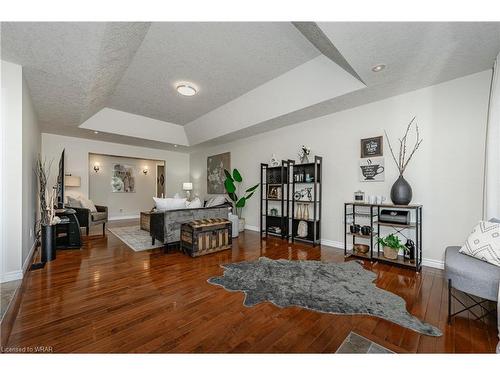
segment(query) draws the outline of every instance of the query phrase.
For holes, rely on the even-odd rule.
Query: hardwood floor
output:
[[[456,318],[453,325],[447,325],[447,288],[441,271],[427,268],[420,274],[387,265],[365,263],[365,267],[378,273],[376,284],[403,297],[410,312],[420,318],[439,327],[444,333],[442,337],[428,337],[376,317],[325,314],[294,307],[280,309],[270,303],[263,303],[251,308],[243,307],[243,292],[230,292],[206,282],[209,277],[223,273],[220,264],[257,259],[260,255],[272,258],[303,259],[344,262],[343,252],[327,246],[313,248],[305,244],[290,244],[275,238],[260,241],[258,233],[247,231],[234,242],[233,249],[193,259],[178,252],[165,254],[159,249],[135,253],[108,231],[106,238],[99,235],[95,227],[81,251],[75,250],[58,251],[56,260],[43,269],[30,272],[18,315],[8,342],[8,347],[52,347],[53,352],[208,352],[212,353],[255,352],[319,353],[335,351],[352,330],[396,352],[493,352],[497,342],[496,322],[486,324],[467,319],[467,315]]]

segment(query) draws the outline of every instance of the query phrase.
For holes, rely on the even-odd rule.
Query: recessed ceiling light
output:
[[[179,146],[176,144],[174,144],[174,148],[177,148]]]
[[[372,66],[372,71],[375,72],[379,72],[385,69],[386,67],[386,65],[384,64],[379,64],[377,65],[373,67]]]
[[[197,89],[192,84],[188,83],[184,83],[177,85],[177,87],[176,88],[178,93],[184,96],[193,96],[197,93]]]
[[[99,132],[98,131],[94,131],[94,134],[99,134]]]

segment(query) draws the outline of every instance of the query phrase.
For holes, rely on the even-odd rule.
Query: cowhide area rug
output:
[[[213,277],[208,279],[209,283],[222,286],[228,291],[243,291],[245,295],[244,305],[250,307],[264,301],[269,301],[280,307],[297,306],[321,312],[336,314],[357,314],[370,315],[382,318],[423,334],[434,336],[442,336],[441,331],[432,325],[422,322],[407,311],[405,301],[400,297],[392,293],[377,287],[373,282],[376,278],[376,273],[366,270],[358,262],[330,263],[318,261],[305,261],[273,260],[262,256],[256,261],[247,261],[223,265],[224,272],[222,276]]]

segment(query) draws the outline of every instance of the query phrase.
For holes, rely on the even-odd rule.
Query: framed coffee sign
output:
[[[370,158],[360,159],[359,166],[359,177],[360,181],[365,182],[380,182],[385,180],[385,174],[384,157],[378,157],[376,158]]]
[[[361,158],[365,158],[378,157],[383,156],[383,136],[379,136],[377,137],[368,138],[364,139],[361,139]]]

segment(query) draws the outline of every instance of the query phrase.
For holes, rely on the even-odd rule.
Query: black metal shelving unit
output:
[[[282,239],[289,238],[289,206],[288,202],[290,190],[289,178],[290,174],[290,170],[289,161],[282,160],[281,165],[276,167],[271,167],[267,164],[261,162],[261,174],[260,179],[261,189],[260,212],[260,230],[261,236],[266,236],[270,235],[282,237]],[[273,186],[280,189],[281,193],[281,197],[269,197],[270,190]],[[270,211],[274,208],[278,210],[278,214],[271,215]],[[274,228],[280,228],[279,232]]]
[[[313,162],[309,163],[296,164],[294,161],[289,161],[291,172],[291,208],[290,212],[291,216],[290,220],[291,238],[292,242],[297,241],[311,242],[314,246],[320,243],[321,236],[322,198],[322,156],[315,156]],[[307,228],[307,236],[303,237],[299,237],[297,232],[300,221],[306,222]],[[307,209],[309,214],[307,218],[301,217],[297,217],[299,210]],[[312,212],[309,211],[312,204]]]
[[[344,252],[346,257],[352,256],[378,262],[395,265],[415,270],[416,272],[420,272],[422,265],[422,205],[403,205],[381,204],[370,204],[354,202],[344,203]],[[412,239],[415,243],[415,259],[410,259],[406,254],[399,255],[397,259],[391,259],[384,257],[377,239],[383,230],[386,235],[393,233],[406,239]],[[385,208],[404,211],[410,211],[411,222],[407,225],[382,222],[379,219],[381,210]],[[369,235],[365,235],[350,232],[350,224],[363,224],[373,227],[373,232]],[[369,251],[365,254],[357,252],[353,249],[357,239],[362,239],[369,242]],[[352,236],[352,249],[348,240]],[[407,235],[403,232],[407,230]]]

